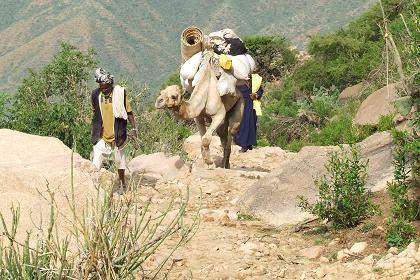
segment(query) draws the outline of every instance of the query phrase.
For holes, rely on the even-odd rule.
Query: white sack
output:
[[[183,79],[180,75],[180,79],[181,85],[183,89],[184,90],[188,92],[192,92],[193,89],[191,83],[192,82],[190,78],[190,80],[187,79]]]
[[[180,71],[181,81],[182,79],[186,80],[193,79],[198,69],[201,62],[201,60],[202,52],[199,52],[195,54],[184,63],[181,67]]]
[[[232,72],[235,77],[236,78],[240,80],[248,80],[250,75],[251,75],[251,68],[250,64],[246,55],[238,55],[234,56],[228,55],[228,56],[232,61]]]
[[[196,74],[195,74],[193,79],[192,82],[192,87],[194,88],[196,86],[200,79],[201,73],[202,73],[204,68],[205,68],[203,64],[203,67],[199,68],[199,69]]]
[[[254,71],[255,73],[256,68],[256,64],[254,60],[251,55],[247,54],[244,55],[247,57],[250,67],[251,73],[251,75]]]
[[[223,70],[221,76],[219,79],[217,83],[217,88],[220,95],[221,96],[225,95],[226,94],[231,94],[235,93],[236,79],[233,75],[224,71]]]

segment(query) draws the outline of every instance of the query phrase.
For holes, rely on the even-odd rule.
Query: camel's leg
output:
[[[210,152],[209,147],[210,141],[206,146],[207,141],[203,141],[204,137],[206,134],[205,119],[203,115],[200,115],[194,119],[197,127],[199,131],[201,138],[202,142],[201,149],[202,156],[205,163],[209,165],[212,164],[212,163],[210,156]]]
[[[230,110],[229,114],[229,134],[233,137],[236,135],[239,130],[242,119],[244,107],[244,101],[242,97],[241,97],[232,109]]]
[[[210,151],[209,147],[211,142],[212,136],[215,131],[220,125],[223,121],[225,116],[225,112],[224,110],[211,117],[212,121],[210,125],[205,133],[202,137],[202,152],[204,161],[209,165],[213,163],[210,156]]]
[[[195,118],[194,119],[195,122],[201,137],[206,133],[205,120],[203,116],[199,116]]]
[[[240,123],[242,119],[243,111],[243,99],[241,98],[229,112],[227,116],[223,125],[225,129],[223,136],[224,140],[224,150],[223,159],[222,163],[224,168],[229,169],[230,167],[230,163],[231,147],[233,139],[238,131],[240,127]],[[221,138],[222,140],[222,135]]]
[[[217,134],[219,135],[223,149],[223,154],[222,167],[225,168],[229,169],[230,168],[229,159],[231,151],[231,138],[229,142],[229,136],[228,125],[229,123],[227,119],[228,117],[227,115],[224,121],[217,130]]]

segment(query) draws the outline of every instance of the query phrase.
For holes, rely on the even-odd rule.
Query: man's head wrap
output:
[[[102,83],[113,84],[114,80],[114,76],[107,72],[102,68],[97,68],[95,72],[95,81],[98,83]]]

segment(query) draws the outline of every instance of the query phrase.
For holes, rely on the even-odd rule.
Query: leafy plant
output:
[[[242,213],[240,212],[237,214],[238,218],[236,218],[240,221],[254,221],[259,219],[257,218],[252,215],[246,213]]]
[[[377,126],[378,131],[387,131],[392,129],[395,127],[394,122],[394,115],[390,114],[386,115],[381,115]]]
[[[358,230],[361,232],[366,233],[370,231],[375,228],[376,228],[376,224],[371,222],[367,223],[366,223],[362,225],[362,227]]]
[[[297,101],[301,111],[313,112],[320,118],[321,122],[325,122],[328,118],[334,115],[338,107],[338,97],[339,91],[334,87],[329,89],[322,87],[318,88],[314,87],[313,90],[313,95],[311,95],[309,100],[307,99],[301,101]]]
[[[183,220],[188,202],[188,189],[186,195],[174,196],[167,207],[160,214],[156,215],[150,210],[151,200],[140,206],[134,195],[127,193],[126,197],[120,199],[113,197],[112,190],[104,191],[98,187],[96,196],[88,200],[82,210],[76,208],[73,188],[68,198],[68,206],[71,210],[70,218],[61,212],[63,205],[58,206],[54,198],[54,193],[48,189],[51,206],[49,226],[46,233],[36,241],[36,246],[32,247],[31,236],[29,232],[23,244],[16,240],[17,229],[19,222],[19,208],[12,208],[12,223],[9,228],[0,212],[1,225],[8,244],[0,243],[0,279],[21,279],[25,280],[40,279],[107,279],[111,280],[130,279],[137,275],[145,279],[155,278],[162,269],[165,263],[177,248],[189,240],[197,228],[197,218],[189,225],[184,225]],[[154,267],[149,264],[147,268],[143,267],[148,259],[156,253],[158,247],[169,239],[171,240],[170,249],[166,256]],[[70,223],[71,229],[68,236],[59,236],[56,222],[57,218],[63,218]],[[168,217],[168,213],[173,211],[178,208],[175,216]],[[135,188],[133,181],[131,187]]]
[[[328,176],[324,175],[314,181],[319,190],[319,198],[316,202],[312,204],[305,198],[300,195],[298,206],[302,209],[329,221],[331,221],[335,228],[343,228],[352,227],[358,224],[363,219],[374,213],[376,207],[371,199],[372,195],[371,192],[366,190],[365,186],[367,174],[367,161],[362,160],[359,153],[355,147],[351,147],[350,151],[341,150],[341,153],[333,153],[326,165]]]
[[[416,202],[411,200],[408,196],[408,191],[411,186],[409,180],[409,175],[411,171],[409,168],[410,164],[414,163],[415,158],[412,157],[411,148],[411,144],[416,141],[409,137],[407,131],[398,131],[393,131],[394,151],[394,180],[388,183],[388,192],[393,202],[391,210],[391,216],[387,221],[387,226],[385,236],[385,238],[390,246],[395,246],[400,247],[408,244],[413,241],[416,235],[416,230],[412,222],[418,215],[420,207]]]
[[[89,98],[90,95],[87,87],[89,76],[89,72],[95,63],[95,52],[91,49],[84,53],[73,46],[63,42],[61,51],[53,58],[52,62],[38,72],[31,71],[28,77],[25,78],[16,95],[11,110],[11,114],[13,118],[9,123],[9,128],[28,133],[46,136],[53,136],[58,138],[65,144],[70,147],[76,144],[77,152],[88,159],[91,148],[90,139],[90,127],[91,105]]]
[[[285,37],[279,36],[268,36],[263,36],[244,37],[244,42],[248,49],[250,54],[254,59],[258,67],[257,72],[267,81],[284,77],[294,66],[296,62],[296,52],[290,49],[290,42]]]

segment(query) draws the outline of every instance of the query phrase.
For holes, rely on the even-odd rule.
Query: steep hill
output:
[[[301,0],[295,1],[286,0],[246,1],[232,0],[218,1],[218,6],[208,1],[152,1],[72,0],[55,1],[51,0],[24,0],[20,1],[2,0],[0,6],[0,90],[14,90],[20,83],[28,68],[36,69],[48,62],[57,51],[61,42],[66,41],[83,49],[93,47],[98,53],[99,63],[120,76],[133,78],[155,87],[172,71],[179,65],[179,36],[183,29],[190,25],[199,26],[206,33],[228,27],[233,28],[241,36],[260,34],[283,34],[295,44],[303,46],[308,35],[331,31],[346,24],[372,5],[375,1],[314,0],[310,2]]]

